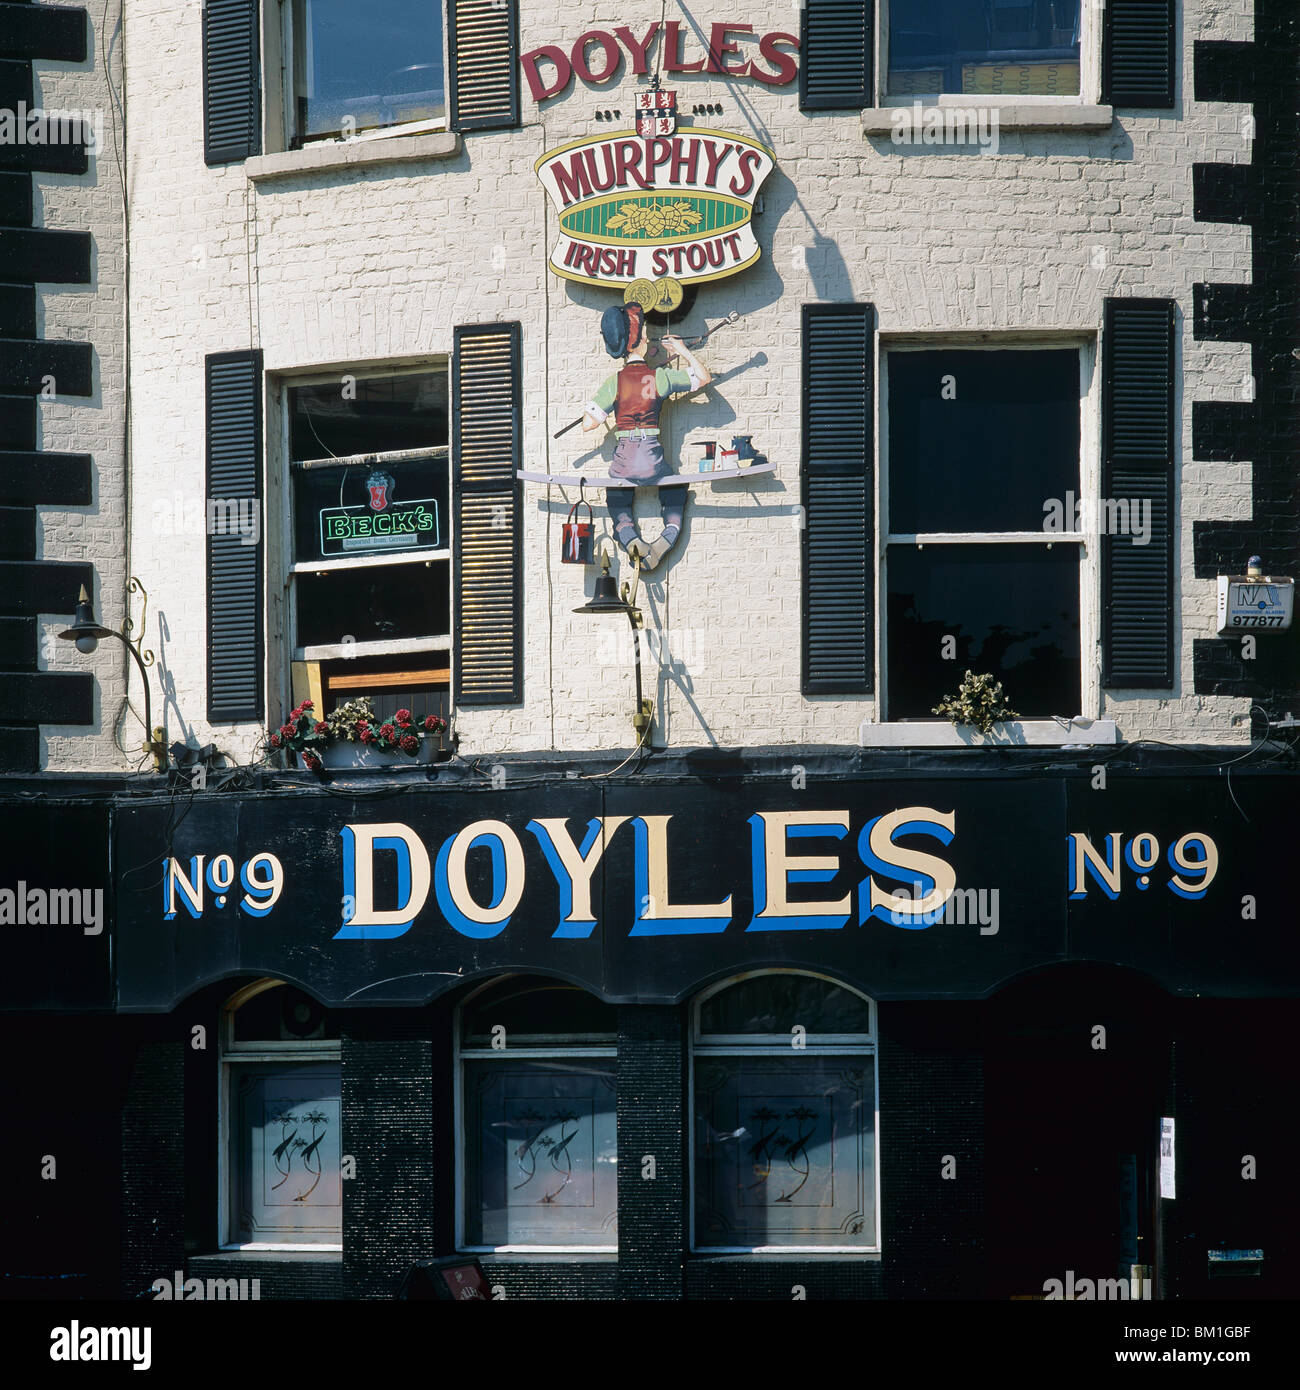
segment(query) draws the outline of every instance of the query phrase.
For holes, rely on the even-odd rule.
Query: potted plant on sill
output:
[[[360,697],[338,707],[323,720],[315,719],[313,702],[308,699],[293,709],[283,725],[268,734],[267,745],[272,752],[294,752],[308,770],[317,771],[327,768],[387,767],[441,761],[451,755],[444,745],[448,724],[434,713],[418,719],[409,709],[398,709],[391,720],[382,721],[375,715],[369,697]]]
[[[945,696],[938,705],[932,708],[932,713],[946,716],[960,732],[963,726],[971,726],[987,738],[999,731],[996,725],[1019,718],[1018,713],[1005,701],[1002,683],[995,680],[990,672],[976,676],[968,668],[956,693]]]

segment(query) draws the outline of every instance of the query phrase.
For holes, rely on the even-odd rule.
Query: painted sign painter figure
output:
[[[696,391],[710,382],[711,376],[678,337],[664,336],[662,346],[685,362],[685,368],[652,368],[644,360],[650,345],[643,308],[634,302],[606,309],[601,320],[601,334],[610,357],[625,359],[622,368],[605,380],[585,408],[582,428],[589,431],[600,427],[612,412],[617,442],[609,473],[628,480],[631,486],[607,488],[607,504],[617,541],[632,556],[639,554],[643,568],[654,569],[673,546],[680,534],[688,489],[685,484],[659,487],[663,532],[652,544],[642,540],[633,518],[635,484],[656,482],[674,474],[664,455],[660,437],[660,412],[664,401],[672,394]]]

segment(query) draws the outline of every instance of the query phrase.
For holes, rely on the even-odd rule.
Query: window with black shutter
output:
[[[261,121],[259,11],[257,0],[206,0],[202,21],[204,102],[204,135],[205,163],[210,166],[240,161],[261,152]]]
[[[803,588],[802,688],[805,694],[868,694],[874,689],[873,616],[874,531],[873,396],[875,313],[871,304],[818,304],[803,307],[803,418],[802,422]]]
[[[262,407],[262,352],[243,351],[206,357],[206,421],[208,721],[216,725],[263,718],[263,642]]]
[[[293,545],[289,575],[296,688],[311,694],[325,712],[364,696],[381,722],[403,707],[446,718],[449,714],[451,628],[450,407],[449,370],[445,364],[376,374],[360,371],[297,379],[285,387]]]
[[[871,0],[805,0],[801,10],[800,35],[799,102],[800,110],[857,109],[874,105],[872,56],[875,42],[875,7]]]
[[[450,120],[453,129],[464,131],[515,128],[520,122],[518,75],[518,0],[448,0],[450,24],[448,49],[451,69]]]
[[[1114,106],[1169,110],[1174,106],[1176,13],[1174,0],[1106,0],[1103,54],[1103,101]]]
[[[522,494],[516,475],[521,456],[521,330],[518,322],[457,327],[454,334],[452,480],[455,521],[454,557],[456,705],[517,704],[523,699],[521,537],[522,533]]]
[[[966,669],[1003,681],[1007,703],[1025,718],[1083,714],[1081,596],[1087,540],[1093,509],[1080,502],[1082,367],[1078,347],[910,348],[899,345],[885,355],[887,505],[885,521],[886,719],[935,719],[934,706],[959,687]]]
[[[1102,488],[1105,499],[1128,500],[1130,511],[1144,509],[1150,520],[1146,542],[1139,545],[1120,535],[1102,536],[1102,615],[1103,685],[1113,689],[1170,689],[1173,685],[1173,566],[1174,312],[1172,300],[1107,299],[1105,306],[1102,349]]]

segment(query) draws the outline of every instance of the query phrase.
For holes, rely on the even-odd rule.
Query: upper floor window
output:
[[[516,976],[488,984],[463,1004],[459,1019],[460,1115],[456,1130],[464,1139],[458,1156],[462,1197],[458,1225],[462,1248],[508,1250],[615,1250],[617,1242],[616,1018],[614,1008],[580,989],[550,979]]]
[[[1085,712],[1082,679],[1084,562],[1088,557],[1081,480],[1082,353],[1078,347],[892,350],[885,355],[887,468],[885,475],[886,716],[889,720],[933,718],[933,706],[958,687],[966,668],[1003,680],[1008,703],[1023,717],[1073,716]]]
[[[350,375],[288,386],[286,395],[292,507],[291,617],[295,660],[318,664],[326,708],[367,693],[378,715],[387,719],[401,705],[444,715],[450,676],[451,613],[450,582],[449,396],[447,368],[443,366],[394,375],[362,377]]]
[[[440,128],[446,120],[442,5],[435,0],[375,0],[360,10],[346,0],[286,0],[286,52],[292,60],[286,66],[291,79],[288,101],[292,145],[317,139],[353,136],[385,127]]]
[[[1079,96],[1081,89],[1080,0],[909,0],[889,6],[887,97],[952,93],[1009,96]]]
[[[696,1249],[762,1251],[868,1251],[879,1247],[876,1212],[876,1098],[874,1004],[855,992],[809,973],[759,973],[713,990],[696,1002],[693,1013],[693,1183],[694,1245]]]
[[[277,980],[263,980],[240,991],[228,1002],[221,1019],[222,1098],[222,1245],[228,1248],[342,1248],[342,1214],[340,1167],[341,1088],[338,1029],[326,1011],[305,992]]]

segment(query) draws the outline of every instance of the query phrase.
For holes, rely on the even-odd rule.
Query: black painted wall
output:
[[[1291,352],[1300,345],[1300,134],[1295,115],[1300,65],[1300,11],[1292,0],[1255,0],[1253,43],[1196,42],[1194,60],[1194,94],[1197,101],[1250,102],[1254,125],[1250,164],[1194,166],[1195,217],[1202,221],[1250,225],[1252,237],[1252,283],[1195,285],[1195,338],[1249,342],[1255,386],[1254,402],[1198,402],[1193,405],[1193,456],[1200,461],[1250,461],[1254,510],[1249,520],[1194,522],[1194,574],[1203,579],[1222,573],[1243,573],[1249,555],[1260,554],[1267,574],[1300,576],[1300,363]],[[1279,718],[1300,701],[1300,654],[1294,632],[1275,638],[1261,637],[1253,660],[1244,659],[1240,637],[1204,639],[1194,643],[1195,693],[1253,697]]]

